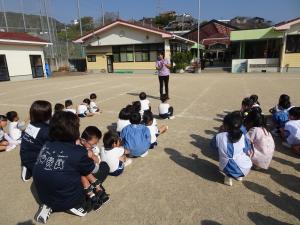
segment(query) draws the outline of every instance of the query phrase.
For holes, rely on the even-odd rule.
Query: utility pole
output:
[[[105,17],[104,13],[103,0],[101,0],[101,6],[102,20],[102,24],[104,27],[105,23]]]
[[[23,23],[24,27],[24,31],[27,32],[26,24],[24,10],[24,4],[23,0],[20,0],[20,2],[22,13]]]
[[[198,37],[197,42],[197,61],[198,61],[197,63],[198,67],[199,67],[197,72],[200,73],[201,73],[201,69],[200,54],[200,48],[199,43],[200,45],[199,41],[200,43],[200,8],[201,10],[200,5],[200,0],[198,0],[198,35],[197,39]],[[200,64],[200,68],[199,66]]]
[[[54,54],[53,43],[51,31],[50,23],[48,14],[47,5],[46,0],[43,0],[44,10],[46,15],[47,23],[48,32],[49,40],[52,44],[53,45],[50,45],[51,54],[51,58],[54,59]],[[57,65],[56,66],[57,68]]]
[[[80,8],[80,3],[79,1],[81,0],[77,0],[77,11],[79,22],[80,28],[80,32],[81,36],[83,36],[82,25],[81,21]],[[82,44],[81,43],[80,49],[81,47],[80,51],[81,49],[81,57],[85,56],[84,55],[84,52]]]
[[[2,8],[5,22],[6,30],[8,33],[8,24],[7,20],[5,7],[4,4],[4,0],[1,0]]]
[[[67,27],[65,24],[65,35],[66,43],[67,55],[67,59],[68,61],[70,56],[69,53],[69,49],[68,36],[67,31]]]

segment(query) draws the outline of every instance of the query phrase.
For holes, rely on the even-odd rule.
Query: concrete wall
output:
[[[39,46],[32,46],[12,45],[0,45],[0,54],[5,54],[6,58],[9,74],[11,80],[28,79],[32,79],[32,73],[30,61],[30,55],[41,55],[43,64],[44,73],[45,75],[45,69],[44,67],[45,63],[44,59],[43,48]]]
[[[283,64],[283,72],[299,72],[300,70],[300,53],[286,53],[288,54],[284,54],[283,59],[282,66]]]

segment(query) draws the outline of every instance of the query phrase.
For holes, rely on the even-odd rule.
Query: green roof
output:
[[[204,50],[205,48],[205,46],[201,44],[199,44],[199,49],[200,49]],[[190,48],[194,49],[198,49],[197,45],[198,46],[197,42],[196,44],[195,44]]]
[[[283,34],[281,31],[277,31],[272,28],[274,27],[270,27],[270,28],[261,29],[243,30],[235,31],[231,31],[230,38],[231,41],[239,41],[250,40],[269,39],[283,38]]]

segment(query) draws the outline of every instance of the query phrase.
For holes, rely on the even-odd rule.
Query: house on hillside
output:
[[[232,62],[232,72],[285,72],[300,72],[300,17],[295,19],[277,24],[273,27],[261,29],[243,30],[231,32],[230,40],[232,41],[232,45],[236,50]]]
[[[17,80],[29,79],[36,78],[44,77],[46,73],[45,72],[45,63],[44,54],[43,49],[47,46],[52,44],[47,41],[30,35],[26,33],[8,32],[0,32],[0,81]]]
[[[132,73],[137,72],[142,73],[155,71],[155,63],[159,52],[164,52],[166,57],[169,58],[176,52],[189,50],[196,42],[159,29],[135,24],[121,20],[117,20],[109,24],[99,28],[75,40],[74,43],[82,44],[85,48],[87,65],[87,70],[90,72],[97,72],[110,73],[114,72],[121,73]]]
[[[220,65],[225,65],[231,61],[231,55],[229,47],[230,45],[230,35],[231,31],[238,29],[226,23],[216,20],[212,20],[201,25],[199,35],[200,40],[200,44],[205,45],[205,58],[208,60],[212,60]],[[183,37],[198,42],[198,26],[189,32],[183,35]]]

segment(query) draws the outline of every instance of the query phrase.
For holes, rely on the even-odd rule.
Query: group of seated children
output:
[[[58,112],[59,111],[66,111],[71,112],[78,115],[78,117],[82,118],[86,117],[90,117],[101,112],[96,103],[97,97],[98,96],[94,93],[92,93],[91,95],[90,93],[90,98],[85,98],[82,103],[78,105],[77,110],[74,108],[72,100],[68,99],[69,100],[66,100],[64,105],[60,103],[55,104],[54,109],[54,113]]]
[[[27,126],[20,122],[16,113],[10,112],[7,117],[12,121],[12,127],[20,130],[21,136],[13,136],[21,145],[20,149],[21,167],[21,179],[26,182],[32,178],[41,204],[35,217],[37,221],[45,223],[52,212],[60,212],[65,211],[80,216],[85,216],[88,211],[98,209],[110,199],[102,184],[108,175],[115,176],[121,175],[125,167],[133,161],[129,157],[133,158],[146,156],[149,150],[157,146],[157,136],[167,131],[167,126],[157,127],[157,122],[151,111],[150,103],[145,93],[141,93],[141,100],[129,105],[120,112],[117,131],[110,130],[103,135],[103,147],[99,148],[98,145],[102,137],[102,133],[96,126],[87,126],[80,136],[79,130],[81,111],[75,112],[72,107],[72,100],[67,100],[64,107],[56,103],[53,114],[51,102],[40,100],[33,102],[30,108],[30,122]],[[85,100],[86,107],[94,108],[93,112],[88,109],[90,114],[97,112],[96,106]],[[1,130],[4,133],[2,128],[6,126],[6,117],[1,116],[0,122]],[[162,118],[167,118],[172,116],[169,109]],[[1,147],[5,145],[7,134],[3,134],[4,138],[1,142]],[[91,100],[96,98],[91,95]],[[164,98],[162,104],[166,104]]]

